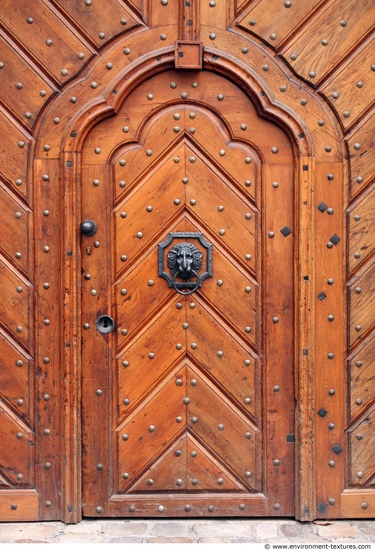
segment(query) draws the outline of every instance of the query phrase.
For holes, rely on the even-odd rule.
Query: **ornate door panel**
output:
[[[81,422],[84,430],[84,513],[99,515],[294,514],[300,519],[375,516],[374,460],[374,192],[374,3],[370,0],[306,0],[300,2],[273,0],[32,0],[2,0],[0,18],[0,350],[0,433],[5,444],[0,452],[0,519],[79,521],[82,512],[81,489],[82,465]],[[80,225],[84,219],[96,222],[96,234],[82,235]]]
[[[247,96],[231,82],[213,73],[181,73],[169,71],[148,79],[130,94],[115,117],[96,125],[86,139],[82,155],[82,219],[96,222],[96,233],[82,236],[83,405],[83,514],[88,515],[155,516],[293,514],[294,443],[293,316],[293,152],[287,136],[275,125],[259,117]]]

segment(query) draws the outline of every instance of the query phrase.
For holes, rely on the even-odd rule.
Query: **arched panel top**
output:
[[[51,104],[48,111],[40,122],[37,156],[43,158],[59,158],[62,151],[79,151],[88,130],[102,119],[114,115],[133,88],[154,74],[174,67],[175,27],[168,27],[138,31],[126,39],[120,39],[104,52],[102,57],[88,66],[85,75],[65,89]],[[309,86],[296,78],[283,63],[249,37],[244,37],[232,31],[218,30],[215,41],[216,49],[209,45],[204,48],[203,69],[221,74],[236,83],[253,101],[260,115],[276,122],[288,132],[295,146],[297,156],[314,156],[325,162],[336,162],[342,159],[341,135],[332,113],[319,96],[314,95]],[[56,131],[59,125],[64,127],[64,132]],[[167,37],[160,41],[162,35]]]

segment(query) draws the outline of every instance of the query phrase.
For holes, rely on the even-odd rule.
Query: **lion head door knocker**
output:
[[[159,275],[167,280],[169,287],[175,289],[179,294],[186,295],[191,294],[201,287],[203,281],[207,278],[212,276],[212,245],[204,240],[202,233],[186,232],[172,232],[164,242],[158,245],[159,249]],[[173,240],[178,240],[167,252],[166,247],[172,244]],[[182,239],[196,240],[198,245]],[[165,259],[167,259],[167,265],[170,271],[165,271]],[[204,266],[205,271],[201,272],[202,266]],[[198,248],[200,244],[203,251]]]

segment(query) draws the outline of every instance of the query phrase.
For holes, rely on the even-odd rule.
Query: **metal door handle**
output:
[[[87,236],[91,236],[95,234],[97,230],[97,226],[95,222],[92,220],[87,219],[89,220],[85,220],[81,223],[80,230],[81,228],[81,233]]]

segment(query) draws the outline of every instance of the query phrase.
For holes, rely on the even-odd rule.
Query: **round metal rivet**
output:
[[[361,176],[357,176],[359,177],[356,177],[356,181],[357,183],[361,183],[363,182],[363,178]]]
[[[186,92],[182,92],[181,94],[181,98],[183,99],[187,99],[188,95]]]
[[[137,232],[136,237],[137,235],[137,238],[141,239],[143,237],[143,233],[141,232]]]
[[[274,507],[275,510],[279,510],[281,509],[281,505],[279,503],[275,503],[273,507]]]
[[[57,124],[59,124],[60,120],[60,118],[59,117],[55,117],[54,119],[54,123]]]
[[[189,180],[187,179],[189,178],[185,177],[183,178],[182,179],[182,183],[187,184]]]
[[[196,386],[197,385],[197,381],[194,379],[192,379],[190,383],[192,386]]]
[[[303,98],[300,103],[301,103],[302,106],[305,106],[307,103],[307,99]]]
[[[355,252],[354,254],[354,258],[359,259],[361,257],[359,252]]]
[[[197,417],[192,417],[191,420],[192,423],[194,424],[198,422],[198,421]]]
[[[327,175],[327,179],[331,181],[334,179],[334,175],[330,173]]]
[[[347,21],[346,20],[342,20],[340,23],[341,26],[344,27],[347,25]]]
[[[330,278],[327,280],[327,282],[329,285],[333,285],[334,283],[334,279]]]
[[[250,326],[246,326],[245,328],[245,332],[248,333],[252,332],[251,331],[251,327]]]
[[[129,361],[125,360],[121,362],[123,363],[122,364],[125,368],[129,366]]]
[[[21,179],[17,179],[15,182],[15,183],[17,186],[21,186],[22,185],[22,181]]]
[[[210,33],[209,36],[210,40],[214,40],[216,38],[216,34],[214,33]]]
[[[278,459],[274,459],[273,462],[274,466],[280,466],[280,460]]]
[[[214,511],[214,507],[213,505],[209,505],[207,508],[207,509],[209,512],[213,512]]]
[[[223,286],[223,281],[222,280],[218,280],[217,283],[218,286]]]
[[[16,436],[18,439],[22,439],[23,438],[23,434],[20,432],[18,432],[17,431]]]
[[[277,147],[273,147],[272,146],[271,151],[273,154],[277,154],[278,153],[278,149]]]
[[[96,507],[96,511],[98,514],[103,513],[104,509],[102,508],[104,507],[98,506]]]
[[[183,401],[186,405],[190,403],[190,398],[186,397],[185,397]]]
[[[251,187],[251,181],[250,180],[246,180],[245,182],[245,186],[249,187],[250,185]]]
[[[321,42],[322,45],[324,46],[328,45],[328,40],[327,39],[323,39]]]
[[[94,289],[91,290],[91,295],[94,296],[98,295],[97,294],[97,291]]]
[[[84,323],[83,326],[84,329],[87,330],[90,328],[90,327],[89,323]]]
[[[252,161],[250,157],[247,157],[244,159],[246,164],[250,164]]]
[[[103,464],[100,463],[96,465],[96,468],[98,471],[102,471],[103,469]]]
[[[276,234],[272,231],[270,231],[269,233],[268,231],[268,236],[269,238],[273,238],[275,235]]]
[[[252,258],[251,254],[245,254],[245,259],[247,260],[251,260]]]
[[[270,35],[270,39],[272,40],[276,40],[277,36],[276,33],[271,33]]]
[[[356,435],[356,439],[359,440],[365,439],[364,438],[363,434],[360,434],[360,433]]]
[[[334,213],[334,209],[332,208],[328,208],[327,211],[328,214],[331,215]]]
[[[356,85],[358,88],[362,88],[363,86],[363,82],[362,81],[358,81]]]
[[[49,436],[51,432],[49,429],[45,429],[43,433],[45,434],[43,435]]]
[[[223,431],[224,429],[224,425],[220,423],[219,425],[218,423],[218,427],[217,425],[218,430]]]
[[[330,460],[328,463],[329,467],[333,468],[335,465],[335,464],[334,460]]]
[[[52,506],[52,502],[50,501],[45,501],[45,506],[47,507],[51,507]]]
[[[359,221],[361,219],[360,216],[361,215],[356,214],[355,216],[354,214],[354,219],[355,221]]]
[[[329,497],[328,502],[330,505],[335,505],[336,501],[334,498],[330,498]]]
[[[123,473],[122,476],[123,479],[129,479],[130,475],[129,477],[129,473],[125,472],[127,473]]]
[[[225,229],[220,229],[219,232],[219,234],[223,236],[223,235],[227,234],[226,233]]]
[[[176,450],[175,455],[175,456],[179,457],[182,456],[182,451],[180,450]]]
[[[48,357],[44,357],[43,359],[43,363],[45,364],[49,364],[50,362],[50,358]]]
[[[177,350],[181,350],[183,346],[181,345],[183,344],[178,343],[177,345],[176,343],[176,348]]]
[[[10,508],[12,509],[10,510],[16,510],[17,508],[17,504],[13,504],[15,503],[11,504]]]
[[[333,423],[329,423],[328,425],[328,429],[331,430],[333,430],[335,428],[335,424]]]
[[[253,19],[251,19],[250,21],[249,19],[249,24],[250,26],[254,26],[256,23],[257,22]]]
[[[16,366],[21,367],[23,366],[23,361],[21,360],[17,360],[16,362]]]
[[[127,294],[127,290],[125,289],[121,289],[121,295],[126,295]]]
[[[363,362],[359,360],[358,361],[357,360],[355,364],[359,369],[363,364]]]
[[[44,283],[43,286],[44,289],[49,289],[50,287],[49,283]]]
[[[343,116],[346,118],[349,118],[350,114],[351,113],[347,110],[343,112]]]
[[[309,72],[309,77],[311,78],[315,78],[316,76],[316,72],[312,71]]]
[[[247,286],[246,288],[245,286],[245,291],[246,293],[250,293],[251,291],[251,287]]]
[[[183,481],[181,479],[177,479],[176,481],[176,485],[178,486],[182,486],[183,485]]]
[[[150,425],[148,429],[149,429],[150,432],[154,432],[155,430],[155,426],[151,425]]]
[[[16,332],[19,333],[21,333],[23,329],[22,328],[21,326],[17,326],[16,328]]]
[[[182,378],[181,380],[179,377],[176,381],[176,385],[178,386],[182,386],[183,384]]]
[[[122,440],[127,441],[129,439],[129,435],[127,434],[123,434],[122,436]]]
[[[180,199],[174,199],[174,203],[175,205],[179,205],[181,203]]]
[[[23,399],[18,399],[17,401],[17,405],[20,406],[24,405],[23,404]]]
[[[147,99],[149,100],[153,100],[154,99],[154,95],[150,93],[147,95]]]
[[[44,393],[43,398],[45,401],[49,401],[50,400],[50,396],[49,394],[45,394]]]
[[[103,392],[101,391],[103,390],[97,389],[99,390],[95,390],[97,391],[95,392],[97,396],[101,396]]]
[[[44,252],[47,253],[50,251],[50,247],[48,246],[44,246],[43,249]]]
[[[279,322],[279,318],[277,317],[273,317],[272,320],[273,323],[275,324]]]
[[[168,0],[161,0],[161,4],[164,6],[168,5]]]
[[[188,512],[189,511],[191,511],[191,506],[187,504],[187,505],[184,506],[184,510]]]
[[[283,86],[279,86],[281,87],[279,88],[281,92],[285,92],[287,89],[288,88],[284,85],[281,85]]]
[[[217,96],[217,98],[220,102],[221,101],[224,99],[224,95],[221,93],[220,92]]]
[[[331,396],[335,395],[335,390],[334,389],[330,389],[328,392],[329,395]]]
[[[180,158],[179,157],[175,157],[174,160],[175,163],[179,163],[180,162]]]
[[[181,423],[182,422],[182,418],[183,417],[180,416],[176,417],[176,421],[177,423]]]
[[[333,247],[334,246],[332,242],[329,242],[326,244],[327,248],[332,249]]]
[[[362,471],[360,471],[356,473],[356,475],[359,479],[363,478],[364,474]]]
[[[331,315],[328,315],[327,319],[329,319],[327,320],[331,322],[334,321],[334,315],[330,314]]]
[[[355,326],[355,330],[358,332],[362,330],[362,326],[358,324],[358,325]]]
[[[158,506],[158,511],[160,512],[164,512],[165,508],[163,505],[159,505],[161,506]]]
[[[105,39],[105,34],[104,32],[100,32],[98,35],[100,39]]]
[[[361,508],[363,509],[367,509],[368,508],[368,504],[365,502],[361,504]]]
[[[250,432],[246,432],[245,434],[245,438],[247,439],[251,439],[251,433]]]
[[[357,405],[361,405],[362,404],[362,400],[361,398],[357,398],[355,401],[355,402]]]
[[[252,476],[252,472],[250,471],[246,471],[245,473],[245,477],[247,478],[251,478]]]
[[[280,391],[280,386],[276,385],[273,387],[273,391],[276,393]]]
[[[125,188],[126,184],[126,182],[124,181],[120,181],[119,183],[119,187],[121,188]]]
[[[28,17],[26,20],[28,24],[32,24],[33,22],[33,18],[32,17]]]
[[[17,293],[21,293],[23,289],[21,289],[23,288],[19,286],[17,287],[16,288]]]
[[[192,344],[191,342],[191,348],[193,349],[197,349],[197,343],[193,342]]]
[[[125,55],[129,55],[131,51],[130,48],[129,49],[128,47],[124,49],[123,52]]]
[[[148,212],[152,212],[153,211],[153,207],[150,205],[146,207],[146,211]]]
[[[222,149],[219,151],[219,155],[221,156],[225,156],[226,152],[226,151]]]
[[[331,146],[326,146],[325,149],[326,152],[331,152],[332,148]]]
[[[248,397],[244,399],[245,404],[250,404],[251,403],[251,399]]]
[[[328,359],[333,359],[334,357],[334,353],[330,352],[327,354]]]
[[[146,149],[146,155],[148,156],[152,156],[152,152],[153,154],[152,150],[148,149],[147,151]]]
[[[126,255],[122,255],[121,257],[121,261],[124,262],[127,260],[127,256]]]
[[[249,359],[246,359],[244,362],[245,365],[248,366],[252,363],[251,362]]]
[[[196,478],[192,478],[194,479],[191,479],[191,484],[195,486],[198,484],[198,480]]]
[[[247,125],[243,123],[243,124],[240,125],[240,129],[244,131],[247,129]]]
[[[277,182],[273,182],[272,185],[274,188],[278,188],[279,187],[279,183]]]

